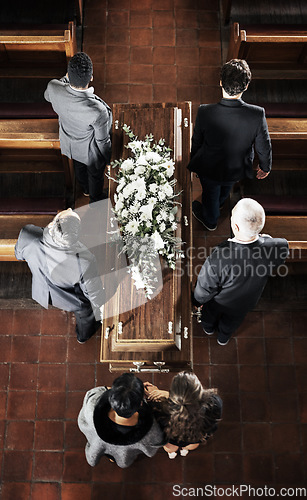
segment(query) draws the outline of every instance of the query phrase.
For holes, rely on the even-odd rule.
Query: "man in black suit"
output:
[[[76,319],[76,330],[78,343],[83,343],[91,337],[98,330],[103,314],[103,305],[105,301],[105,292],[96,268],[96,261],[94,255],[78,240],[81,222],[78,214],[70,209],[59,212],[47,227],[43,228],[30,224],[25,226],[20,233],[15,248],[15,255],[17,259],[26,261],[32,273],[32,298],[45,308],[50,304],[60,309],[74,312]]]
[[[268,175],[271,169],[272,160],[271,151],[271,144],[264,109],[257,106],[246,104],[241,98],[243,93],[247,88],[251,79],[251,73],[247,63],[243,60],[234,59],[223,65],[221,72],[221,82],[223,97],[219,103],[215,104],[201,105],[198,110],[192,141],[191,160],[188,166],[189,170],[198,174],[203,189],[202,202],[194,201],[192,207],[194,216],[209,230],[215,230],[221,207],[229,195],[232,185],[245,177],[252,178],[253,172],[254,146],[259,158],[259,165],[256,178],[263,179]]]
[[[234,238],[227,240],[217,246],[205,262],[199,274],[194,292],[194,306],[203,304],[201,322],[205,333],[212,336],[216,329],[218,333],[217,342],[221,345],[226,345],[231,336],[240,325],[247,313],[255,307],[261,295],[269,276],[275,271],[285,274],[285,269],[279,268],[284,262],[288,254],[288,242],[283,238],[273,238],[269,235],[259,234],[265,224],[265,213],[263,207],[253,199],[243,198],[237,203],[232,212],[231,222]]]

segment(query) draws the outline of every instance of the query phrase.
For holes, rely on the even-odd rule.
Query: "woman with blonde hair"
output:
[[[196,449],[200,443],[205,443],[208,439],[217,429],[217,422],[220,420],[222,411],[222,400],[218,395],[216,389],[204,389],[198,378],[194,373],[186,372],[179,372],[172,380],[169,392],[160,390],[155,386],[148,382],[144,383],[146,397],[153,407],[156,418],[164,432],[166,443],[163,447],[168,454],[170,459],[176,458],[179,449],[181,456],[185,456],[192,450]]]

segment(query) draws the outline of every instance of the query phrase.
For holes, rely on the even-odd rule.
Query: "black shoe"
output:
[[[217,343],[222,346],[223,346],[227,345],[230,339],[229,337],[229,339],[225,341],[220,341],[222,340],[217,339]]]
[[[192,204],[192,212],[194,216],[207,230],[212,231],[216,230],[217,226],[218,225],[213,226],[207,223],[203,217],[202,214],[202,210],[201,203],[197,201],[193,201]]]

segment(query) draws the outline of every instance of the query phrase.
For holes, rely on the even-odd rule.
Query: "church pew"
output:
[[[15,261],[14,248],[20,231],[24,226],[28,224],[32,224],[36,225],[40,227],[45,227],[53,218],[55,214],[28,214],[24,215],[22,214],[15,216],[0,215],[0,261]]]
[[[257,2],[253,2],[245,0],[221,0],[224,23],[228,24],[231,18],[239,22],[243,21],[247,24],[268,24],[272,23],[277,24],[290,24],[307,23],[307,8],[305,0],[257,0]]]
[[[61,154],[57,118],[1,118],[0,123],[0,173],[3,184],[5,174],[13,180],[10,184],[13,190],[15,178],[25,174],[32,176],[36,173],[39,177],[46,176],[46,187],[51,174],[63,188],[62,195],[56,194],[54,195],[35,193],[35,198],[30,198],[22,193],[8,193],[9,198],[2,194],[0,202],[0,260],[14,260],[13,249],[15,243],[8,240],[15,240],[18,236],[20,230],[25,224],[32,223],[44,226],[49,222],[58,211],[66,208],[64,195],[65,187],[71,189],[73,182],[73,163]],[[25,176],[23,184],[29,184],[29,180]],[[44,185],[42,178],[40,185]]]
[[[229,46],[227,60],[235,58],[245,59],[250,66],[252,73],[254,79],[260,78],[283,79],[305,79],[307,75],[307,26],[303,25],[294,26],[280,25],[253,25],[241,27],[236,21],[231,27]]]
[[[0,29],[0,53],[1,75],[2,78],[53,78],[61,77],[66,73],[68,60],[77,52],[76,34],[75,23],[69,22],[68,26],[33,26],[21,29]]]
[[[16,24],[17,19],[19,23],[28,24],[63,24],[76,19],[77,24],[82,24],[83,6],[83,0],[43,0],[42,2],[38,2],[38,0],[11,0],[8,2],[1,2],[1,23],[9,24],[13,26]]]
[[[290,254],[287,262],[307,262],[307,216],[298,216],[290,215],[274,216],[266,215],[266,222],[263,231],[264,234],[268,234],[274,237],[283,237],[288,240],[290,249]]]
[[[287,118],[267,117],[268,127],[271,139],[274,158],[292,159],[307,158],[307,118]]]

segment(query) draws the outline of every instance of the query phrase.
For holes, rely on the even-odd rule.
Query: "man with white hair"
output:
[[[99,320],[102,316],[105,299],[105,292],[98,274],[95,257],[79,240],[81,221],[78,214],[70,208],[57,214],[47,227],[43,228],[30,224],[26,225],[20,232],[15,248],[15,255],[17,259],[26,261],[32,273],[32,298],[47,310],[50,304],[62,310],[74,312],[76,319],[76,328],[77,340],[81,344],[93,336],[101,324]]]
[[[240,325],[247,313],[255,307],[261,295],[269,276],[283,264],[289,252],[287,239],[281,238],[273,238],[269,235],[259,234],[265,224],[265,213],[263,207],[253,199],[245,198],[239,201],[232,211],[231,224],[234,237],[218,245],[204,263],[198,277],[194,293],[195,305],[203,304],[201,321],[204,332],[208,335],[213,335],[216,329],[218,334],[217,341],[219,345],[226,345],[229,341],[231,336]]]

